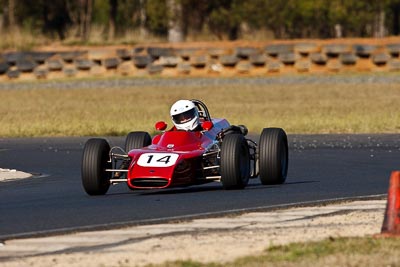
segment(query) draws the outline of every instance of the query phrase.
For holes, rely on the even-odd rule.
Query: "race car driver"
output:
[[[176,130],[195,131],[199,131],[203,129],[200,124],[199,115],[197,108],[193,102],[189,100],[179,100],[173,104],[170,110],[170,115],[175,126]]]

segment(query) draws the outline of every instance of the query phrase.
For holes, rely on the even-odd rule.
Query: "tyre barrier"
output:
[[[86,71],[91,69],[91,67],[95,64],[94,61],[87,59],[75,59],[74,62],[75,65],[78,70],[82,70]]]
[[[278,56],[279,61],[283,63],[285,65],[293,65],[295,64],[298,57],[294,52],[289,52],[285,53],[280,53]]]
[[[311,62],[317,65],[325,65],[327,63],[328,59],[327,55],[322,53],[316,52],[310,54],[310,58]]]
[[[20,72],[33,72],[33,71],[37,65],[33,60],[27,59],[18,59],[15,64],[17,68]]]
[[[199,50],[199,48],[179,48],[175,50],[176,56],[180,57],[184,60],[188,60],[195,55]]]
[[[377,53],[372,56],[372,62],[377,66],[384,66],[390,59],[391,58],[389,54],[387,53]]]
[[[146,55],[144,56],[135,56],[133,57],[133,61],[134,65],[138,68],[145,68],[152,62],[152,58],[150,56]]]
[[[117,49],[116,52],[116,56],[122,60],[129,60],[131,59],[133,54],[130,50],[126,49]]]
[[[399,57],[400,53],[400,44],[388,44],[387,46],[386,44],[386,49],[389,54],[393,57]]]
[[[57,53],[62,59],[65,63],[71,63],[75,60],[74,59],[81,57],[83,58],[86,54],[87,56],[87,51],[66,51],[68,52],[63,52]]]
[[[358,59],[358,57],[354,54],[350,52],[345,52],[340,55],[340,60],[343,65],[355,65]]]
[[[56,53],[52,52],[33,52],[31,56],[32,60],[34,61],[38,64],[44,64],[46,60],[52,57]]]
[[[77,68],[74,66],[67,66],[69,67],[64,67],[63,70],[64,75],[65,73],[65,77],[73,77],[77,76],[78,72]]]
[[[133,50],[133,55],[143,54],[145,50],[145,47],[144,47],[138,46],[140,47],[134,47]]]
[[[177,70],[178,74],[187,75],[189,75],[191,72],[191,65],[188,63],[179,63],[177,67]]]
[[[7,73],[7,72],[10,67],[6,62],[2,61],[0,61],[0,75],[2,75],[6,73]]]
[[[9,79],[16,79],[20,77],[20,71],[16,69],[12,69],[8,70],[6,74]]]
[[[281,69],[283,64],[279,62],[275,61],[272,61],[267,64],[267,69],[269,73],[278,73]]]
[[[17,61],[22,60],[29,57],[27,52],[9,52],[11,53],[6,53],[2,55],[2,56],[7,64],[14,66],[14,64],[15,66]]]
[[[246,74],[250,73],[250,72],[252,68],[252,64],[248,62],[241,62],[237,64],[236,68],[238,73],[241,74]]]
[[[38,66],[40,67],[36,67],[33,72],[34,76],[38,79],[46,79],[48,75],[49,71],[48,70],[45,66]]]
[[[278,55],[287,53],[294,52],[294,45],[292,44],[274,44],[270,45],[267,45],[265,48],[265,53],[270,56],[273,57],[277,57]]]
[[[117,69],[118,66],[120,62],[120,59],[115,57],[111,58],[108,58],[104,59],[102,65],[104,65],[104,67],[108,70],[113,69]]]
[[[259,54],[259,49],[258,49],[254,47],[237,47],[235,50],[235,52],[236,56],[242,59],[248,59],[251,55],[258,54]]]
[[[46,62],[46,64],[48,68],[49,71],[60,71],[62,70],[64,65],[63,64],[62,60],[60,59],[48,59]]]
[[[295,65],[295,69],[300,73],[302,73],[309,72],[311,67],[311,62],[308,60],[303,60],[301,61],[296,61],[294,67]]]
[[[66,51],[51,51],[5,52],[0,54],[0,80],[4,81],[19,79],[47,79],[69,77],[111,76],[115,75],[128,76],[144,76],[149,75],[172,76],[177,75],[198,76],[217,75],[221,76],[244,75],[261,75],[295,73],[305,73],[322,72],[333,73],[365,71],[377,71],[400,72],[400,39],[389,39],[385,42],[378,43],[372,39],[370,45],[366,40],[360,41],[348,41],[344,39],[328,41],[317,40],[285,41],[266,44],[260,43],[222,43],[198,44],[194,43],[182,44],[178,47],[167,44],[163,44],[148,46],[96,48]]]
[[[322,52],[328,56],[330,58],[335,58],[339,57],[342,53],[349,52],[350,52],[350,49],[348,45],[342,44],[328,44],[323,46]]]
[[[264,66],[266,63],[266,62],[268,59],[266,55],[257,53],[258,54],[253,54],[249,56],[249,60],[252,65],[256,67]]]
[[[392,59],[388,61],[388,67],[389,71],[400,71],[400,60],[398,59]]]
[[[159,60],[158,64],[168,68],[175,68],[178,64],[180,62],[180,58],[179,57],[171,56],[161,56],[159,59]]]
[[[152,75],[161,74],[164,68],[162,65],[151,64],[147,66],[147,70],[150,75]]]
[[[376,49],[376,46],[372,45],[353,45],[353,49],[352,49],[357,55],[358,56],[363,58],[367,58],[371,56]]]
[[[119,66],[117,68],[117,73],[123,76],[128,76],[133,74],[135,70],[135,68],[133,64],[133,62],[127,61],[120,63]]]
[[[218,58],[223,55],[225,55],[232,54],[229,49],[223,48],[209,48],[206,50],[206,54],[207,54],[212,58]]]
[[[202,55],[198,56],[195,56],[190,58],[190,63],[193,67],[198,68],[203,68],[207,65],[208,59],[206,55]]]
[[[305,57],[314,52],[317,52],[318,50],[318,46],[314,43],[299,43],[294,45],[294,51],[298,52],[301,55]]]
[[[329,72],[338,72],[342,69],[343,65],[341,62],[342,61],[336,60],[331,60],[327,63],[326,68],[327,68]]]
[[[228,67],[233,67],[237,64],[239,60],[237,56],[235,55],[221,55],[219,60],[222,65]]]
[[[170,48],[156,47],[150,47],[146,49],[148,54],[149,55],[155,59],[157,59],[163,56],[164,57],[170,57],[175,56],[175,54],[174,49]]]

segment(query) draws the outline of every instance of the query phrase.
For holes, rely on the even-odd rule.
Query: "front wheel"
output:
[[[152,140],[150,135],[148,134],[150,133],[140,131],[136,131],[134,132],[130,132],[127,136],[125,142],[125,150],[127,153],[131,150],[133,149],[142,148],[151,145]]]
[[[259,176],[262,184],[266,185],[275,184],[281,184],[285,182],[287,176],[288,166],[288,145],[287,136],[284,130],[280,128],[265,128],[262,132],[260,138],[258,149],[259,159]]]
[[[92,138],[87,141],[84,148],[83,153],[81,169],[81,173],[82,183],[85,190],[89,195],[104,195],[108,191],[110,184],[111,172],[106,172],[106,169],[110,168],[112,163],[108,162],[109,160],[109,155],[110,147],[108,143],[105,139],[96,138]]]
[[[221,181],[224,189],[241,189],[245,187],[248,183],[250,175],[250,159],[249,150],[247,142],[244,137],[240,134],[229,134],[224,137],[222,142],[221,153],[221,161],[220,165],[221,171]]]

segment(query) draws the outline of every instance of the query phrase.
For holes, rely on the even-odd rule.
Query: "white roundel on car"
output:
[[[141,155],[140,156],[137,162],[138,165],[144,167],[169,167],[173,166],[176,162],[179,156],[178,154],[170,153],[145,153]]]

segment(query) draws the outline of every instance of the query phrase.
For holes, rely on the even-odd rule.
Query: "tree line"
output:
[[[400,34],[400,0],[382,0],[378,1],[358,0],[253,0],[249,1],[237,0],[58,0],[54,1],[42,0],[0,0],[0,32],[8,32],[24,29],[33,33],[40,33],[50,38],[64,40],[69,33],[86,43],[89,39],[93,26],[101,26],[103,36],[105,40],[112,40],[133,30],[144,40],[148,35],[157,36],[171,42],[177,42],[192,39],[200,40],[199,36],[211,36],[216,39],[223,40],[234,40],[242,38],[244,33],[253,33],[261,30],[270,32],[272,38],[279,39],[308,38],[365,37],[381,37]]]

